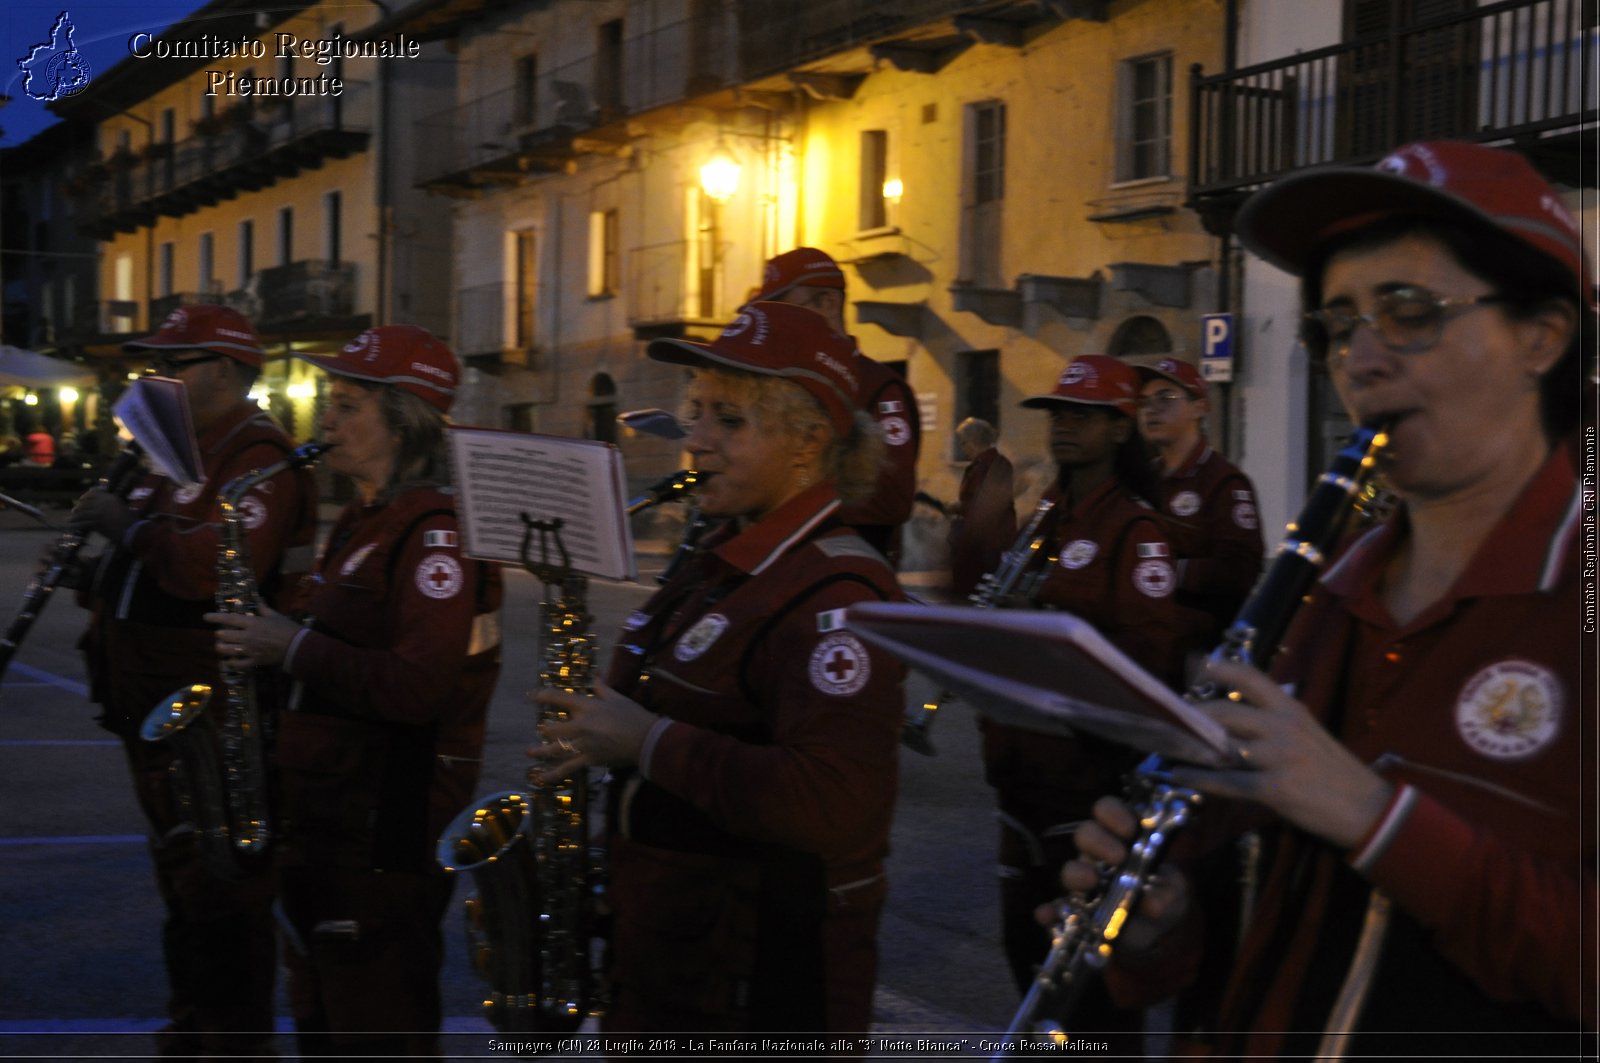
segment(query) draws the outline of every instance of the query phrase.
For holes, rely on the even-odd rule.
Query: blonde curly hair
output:
[[[693,369],[685,395],[686,405],[697,401],[709,381],[717,381],[734,400],[744,405],[757,430],[776,432],[798,443],[820,430],[827,440],[821,462],[823,478],[833,481],[843,502],[859,502],[872,494],[885,459],[886,446],[881,428],[863,411],[855,409],[850,432],[841,436],[821,403],[796,382],[777,376],[717,367]]]

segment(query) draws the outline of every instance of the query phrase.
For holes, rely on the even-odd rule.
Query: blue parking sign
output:
[[[1234,326],[1232,313],[1214,313],[1201,315],[1202,332],[1201,357],[1200,365],[1203,378],[1207,381],[1227,382],[1233,380]]]

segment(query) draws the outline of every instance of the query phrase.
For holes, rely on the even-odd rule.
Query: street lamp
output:
[[[708,159],[700,168],[701,187],[708,198],[719,204],[726,203],[737,191],[741,167],[719,135],[716,146]]]

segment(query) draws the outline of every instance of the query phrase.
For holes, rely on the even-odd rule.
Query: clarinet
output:
[[[36,620],[48,604],[55,590],[75,564],[78,555],[88,540],[88,533],[68,528],[58,539],[47,561],[30,582],[23,595],[19,612],[0,639],[0,678],[2,678],[14,655]],[[131,490],[138,478],[143,451],[137,442],[130,442],[97,485],[98,489],[106,490],[121,499]]]
[[[1120,933],[1133,918],[1176,834],[1191,820],[1202,795],[1172,782],[1170,761],[1154,753],[1134,770],[1125,799],[1133,810],[1140,831],[1129,844],[1126,861],[1103,876],[1098,895],[1064,905],[1062,919],[1052,930],[1052,947],[1011,1022],[996,1060],[1008,1058],[1030,1036],[1060,1046],[1071,1040],[1066,1021],[1090,977],[1112,960]],[[1240,662],[1265,670],[1274,657],[1289,626],[1351,518],[1369,494],[1367,490],[1380,452],[1388,444],[1386,426],[1364,425],[1357,429],[1315,486],[1298,517],[1289,526],[1272,564],[1208,658]],[[1199,702],[1225,695],[1221,685],[1202,677],[1185,692],[1186,699]]]

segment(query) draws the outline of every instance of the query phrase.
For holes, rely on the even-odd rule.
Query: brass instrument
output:
[[[1120,933],[1134,916],[1161,863],[1173,834],[1185,826],[1202,799],[1199,793],[1173,784],[1166,759],[1153,754],[1134,771],[1126,797],[1139,829],[1129,844],[1127,861],[1104,875],[1097,895],[1065,903],[1061,920],[1053,930],[1051,949],[1013,1019],[996,1059],[1007,1058],[1030,1035],[1060,1046],[1071,1040],[1066,1018],[1090,976],[1111,962]],[[1209,658],[1234,661],[1264,669],[1269,665],[1298,610],[1354,513],[1374,494],[1368,490],[1380,451],[1388,444],[1386,426],[1364,425],[1357,429],[1318,482],[1297,518],[1289,525],[1274,560]],[[1192,701],[1209,700],[1226,694],[1216,683],[1202,678],[1184,694]]]
[[[195,683],[179,689],[152,709],[141,725],[140,736],[147,742],[171,741],[178,752],[172,770],[175,790],[196,831],[198,844],[207,868],[220,879],[237,877],[244,863],[265,852],[272,838],[266,772],[266,738],[253,669],[241,669],[222,663],[219,687],[225,704],[213,730],[202,723],[220,690],[207,683]],[[218,612],[259,615],[261,600],[251,565],[239,503],[256,485],[286,470],[301,468],[315,461],[330,445],[308,442],[282,461],[250,472],[227,484],[218,494],[221,521],[215,601]]]
[[[61,534],[52,550],[48,561],[30,582],[24,593],[18,614],[0,638],[0,678],[4,674],[12,658],[35,621],[49,603],[54,592],[74,565],[89,536],[87,532],[70,528]],[[141,469],[142,448],[135,442],[129,442],[97,486],[119,498],[124,497],[136,483]]]
[[[579,776],[547,781],[523,791],[506,791],[479,799],[456,816],[438,839],[436,858],[447,871],[470,871],[477,893],[466,902],[469,954],[492,988],[485,1007],[488,1020],[501,1032],[570,1032],[580,1026],[595,1004],[597,980],[591,948],[601,876],[590,846],[588,815],[589,789],[586,771]],[[587,579],[575,571],[560,536],[561,521],[542,522],[523,517],[525,532],[521,550],[524,565],[545,584],[540,623],[543,629],[540,686],[585,694],[592,691],[596,645],[586,604]],[[566,712],[546,705],[539,722],[565,718]],[[530,544],[538,533],[540,560],[530,559]]]
[[[968,600],[979,609],[1013,608],[1032,604],[1048,576],[1053,559],[1048,536],[1039,530],[1056,503],[1052,500],[1040,499],[1033,514],[1012,545],[1002,556],[994,572],[985,575]],[[931,756],[936,755],[930,736],[933,720],[940,708],[955,696],[953,692],[944,691],[907,717],[901,733],[901,742],[916,752]]]

